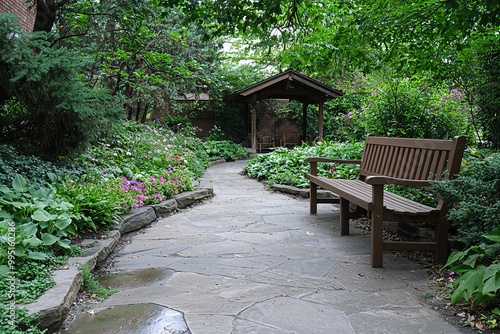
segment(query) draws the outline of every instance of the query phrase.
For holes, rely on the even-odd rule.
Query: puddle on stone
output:
[[[150,268],[152,269],[147,269],[131,271],[124,271],[112,273],[99,277],[98,282],[104,287],[114,289],[122,290],[148,286],[165,280],[168,276],[173,274],[173,271],[162,268]]]
[[[76,318],[68,328],[58,332],[64,334],[162,334],[190,334],[186,324],[182,313],[156,304],[137,304],[135,305],[123,305],[97,311],[92,315],[87,313],[83,314]]]

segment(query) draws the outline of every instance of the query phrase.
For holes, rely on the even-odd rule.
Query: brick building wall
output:
[[[191,122],[194,127],[197,127],[200,132],[196,135],[204,138],[209,136],[210,132],[210,130],[212,130],[216,123],[216,119],[215,112],[213,111],[203,111],[198,114],[197,117],[191,119]]]
[[[32,32],[34,27],[36,13],[34,8],[29,8],[32,3],[25,3],[25,0],[0,0],[0,12],[11,14],[16,16],[16,21],[21,27],[24,32]]]

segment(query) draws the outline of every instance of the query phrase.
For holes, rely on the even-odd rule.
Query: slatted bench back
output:
[[[378,175],[415,180],[422,180],[437,179],[441,177],[446,170],[447,174],[443,175],[447,178],[451,177],[459,172],[462,156],[466,143],[465,137],[459,135],[452,140],[394,138],[382,137],[367,136],[365,143],[359,177],[362,181],[366,176],[374,175]]]

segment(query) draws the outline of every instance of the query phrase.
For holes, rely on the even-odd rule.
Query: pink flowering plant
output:
[[[140,180],[132,180],[123,175],[120,177],[121,181],[118,190],[123,196],[120,204],[127,210],[134,209],[150,204],[154,204],[159,203],[166,199],[170,198],[184,191],[194,189],[188,173],[184,172],[178,167],[170,166],[164,170],[164,175],[156,176],[143,177],[139,175]]]

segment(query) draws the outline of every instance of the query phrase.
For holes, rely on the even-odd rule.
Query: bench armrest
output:
[[[320,162],[338,163],[349,164],[360,164],[362,160],[357,160],[351,159],[353,160],[343,159],[336,159],[324,157],[310,157],[306,158],[306,160],[310,165],[310,174],[316,176],[318,171],[317,168],[317,163]]]
[[[368,176],[364,179],[366,183],[374,185],[384,185],[388,184],[397,185],[404,185],[418,187],[428,187],[432,184],[430,180],[413,180],[397,178],[384,176]]]

